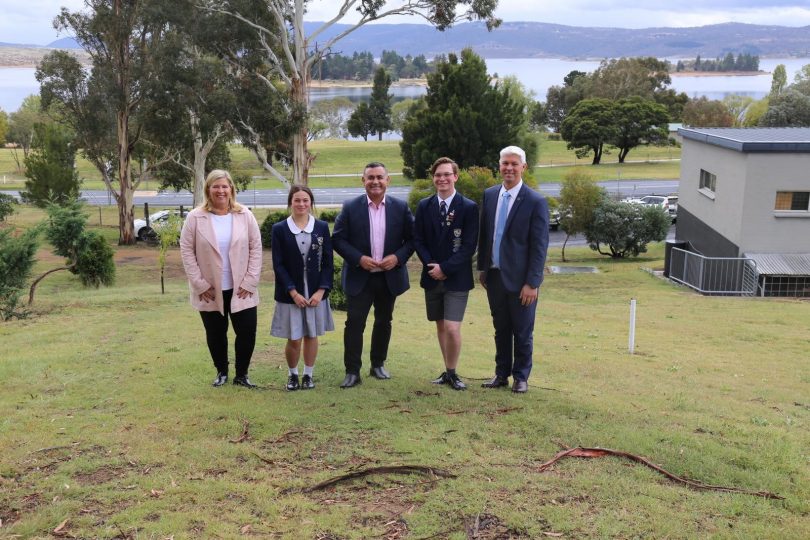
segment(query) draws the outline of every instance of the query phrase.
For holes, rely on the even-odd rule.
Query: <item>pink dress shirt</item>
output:
[[[379,205],[375,205],[367,196],[369,217],[370,229],[371,258],[376,262],[380,262],[384,257],[384,246],[386,226],[385,196]],[[371,271],[381,271],[381,269],[376,269]]]

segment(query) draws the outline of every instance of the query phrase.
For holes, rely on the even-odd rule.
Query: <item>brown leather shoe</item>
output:
[[[485,388],[494,388],[505,387],[509,385],[508,378],[501,377],[496,375],[493,379],[488,382],[482,384],[481,386]]]
[[[526,393],[528,390],[528,385],[527,381],[515,379],[512,386],[512,393]]]

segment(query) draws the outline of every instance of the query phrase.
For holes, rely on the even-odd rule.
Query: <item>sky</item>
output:
[[[496,14],[505,21],[533,21],[575,26],[589,26],[635,28],[660,27],[687,27],[730,22],[791,26],[810,26],[810,0],[798,1],[771,0],[500,0]],[[51,22],[63,5],[73,11],[82,9],[84,0],[0,0],[0,42],[44,45],[59,38]],[[312,0],[306,20],[316,21],[331,19],[344,0]],[[408,20],[400,19],[387,19],[383,22],[423,22],[417,18]],[[355,18],[352,11],[343,22],[352,22]],[[402,0],[390,0],[389,4],[396,4]]]

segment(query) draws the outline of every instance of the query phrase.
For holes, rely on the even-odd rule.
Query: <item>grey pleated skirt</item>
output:
[[[323,335],[325,332],[335,330],[334,322],[328,299],[324,299],[317,307],[300,308],[294,304],[276,302],[275,309],[271,325],[271,335],[275,337],[297,340],[303,337],[315,337]]]

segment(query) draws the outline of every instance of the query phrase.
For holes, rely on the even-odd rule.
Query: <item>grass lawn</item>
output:
[[[551,141],[545,136],[539,136],[539,159],[534,173],[540,182],[559,182],[572,167],[587,167],[598,180],[645,178],[659,178],[666,179],[679,178],[680,148],[672,147],[644,147],[635,149],[627,156],[628,163],[619,164],[614,154],[605,154],[601,165],[595,166],[590,165],[591,159],[577,159],[573,151],[567,150],[565,141]],[[379,161],[387,165],[391,172],[400,173],[404,167],[398,141],[351,141],[331,139],[309,142],[309,149],[316,157],[310,170],[312,187],[336,187],[359,186],[363,165],[373,161]],[[280,183],[261,169],[251,153],[239,145],[231,145],[232,173],[253,176],[262,176],[256,182],[257,189],[274,189],[280,187]],[[24,189],[25,178],[18,173],[11,149],[0,148],[0,189]],[[83,189],[101,190],[105,189],[97,170],[81,157],[77,161],[78,172],[84,180]],[[410,185],[409,181],[400,175],[394,175],[390,185]],[[154,188],[154,185],[141,184],[140,189]],[[281,170],[285,174],[289,174],[289,170]]]
[[[810,525],[810,381],[810,301],[701,297],[640,270],[662,267],[663,247],[655,244],[642,258],[614,262],[583,248],[566,250],[572,265],[597,265],[599,274],[548,275],[542,288],[535,339],[535,364],[528,395],[479,388],[494,373],[492,331],[484,290],[473,290],[462,330],[464,341],[459,372],[471,387],[464,393],[429,384],[442,370],[434,328],[426,320],[416,271],[411,272],[412,289],[397,301],[389,360],[390,382],[367,378],[355,389],[341,390],[343,312],[335,312],[337,330],[322,338],[313,391],[285,392],[284,340],[269,337],[273,292],[270,253],[265,251],[258,339],[250,374],[261,390],[209,386],[214,374],[199,317],[190,305],[177,249],[168,254],[167,294],[160,294],[156,247],[116,247],[117,281],[114,287],[86,290],[67,272],[52,274],[39,285],[32,317],[0,324],[0,456],[0,516],[4,538],[42,538],[63,535],[80,538],[234,538],[242,535],[292,539],[405,538],[480,538],[806,538]],[[674,474],[707,483],[780,494],[785,500],[689,489],[637,464],[615,458],[561,460],[547,473],[538,470],[563,445],[611,448],[641,455]],[[351,472],[391,465],[423,466],[450,472],[454,477],[380,474],[343,482],[320,491],[303,491],[319,482]],[[638,299],[636,355],[626,352],[629,299]],[[11,218],[13,226],[29,226],[40,215],[28,210]],[[61,260],[42,249],[37,272],[57,266]],[[560,249],[551,249],[548,264],[560,264]]]

